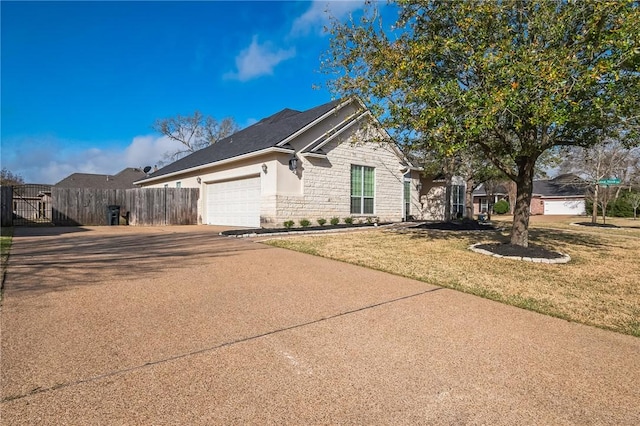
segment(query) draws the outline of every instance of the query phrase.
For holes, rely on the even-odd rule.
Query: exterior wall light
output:
[[[268,168],[267,166],[264,162],[261,167],[262,167],[263,174],[264,172],[266,175]]]
[[[198,184],[201,184],[201,180],[202,181],[200,177],[196,177],[198,178],[196,180]]]
[[[294,154],[289,161],[289,168],[293,173],[297,173],[298,160],[296,156]]]
[[[421,181],[419,181],[416,185],[416,189],[418,192],[419,194],[421,191],[423,186]]]

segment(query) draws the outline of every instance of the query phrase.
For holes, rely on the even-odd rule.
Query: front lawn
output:
[[[266,242],[272,245],[356,264],[412,278],[436,285],[470,293],[537,312],[640,337],[640,221],[626,220],[612,220],[619,228],[578,227],[570,224],[585,218],[543,218],[531,217],[530,241],[547,248],[569,254],[572,260],[567,265],[543,264],[494,258],[471,252],[467,246],[479,242],[507,242],[508,231],[489,231],[467,232],[400,229],[384,229],[353,233],[276,239]],[[504,218],[503,225],[511,225]]]

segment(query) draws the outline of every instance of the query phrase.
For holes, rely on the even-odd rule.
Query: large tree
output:
[[[342,95],[357,94],[378,116],[384,126],[413,139],[415,144],[429,143],[447,154],[477,146],[517,186],[511,244],[528,246],[529,211],[536,161],[546,151],[559,146],[590,146],[597,143],[609,128],[623,124],[631,131],[637,131],[640,78],[640,15],[637,1],[595,1],[507,0],[503,1],[469,0],[452,2],[432,1],[398,1],[399,17],[392,26],[386,26],[374,5],[367,8],[360,19],[332,23],[330,48],[322,64],[333,77],[330,84],[333,90]]]
[[[176,149],[165,154],[166,159],[173,161],[184,156],[206,147],[238,131],[239,127],[235,121],[231,118],[224,118],[221,122],[210,116],[206,116],[196,110],[191,116],[183,116],[179,114],[174,117],[165,118],[156,120],[153,125],[153,129],[178,143]]]

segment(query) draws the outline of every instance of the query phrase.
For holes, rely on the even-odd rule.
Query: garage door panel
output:
[[[247,227],[260,227],[260,209],[261,187],[260,177],[255,177],[208,184],[206,189],[207,199],[206,203],[207,207],[207,223],[215,225],[240,226]]]
[[[584,200],[544,200],[544,215],[582,215],[586,212],[585,208],[585,204]]]

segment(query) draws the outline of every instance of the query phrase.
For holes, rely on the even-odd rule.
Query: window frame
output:
[[[465,190],[464,185],[452,185],[451,204],[451,210],[454,217],[460,213],[464,217],[465,207]]]
[[[350,171],[350,214],[357,215],[375,215],[375,182],[376,178],[375,171],[375,167],[355,164],[351,164]],[[356,174],[358,170],[360,174],[359,179],[359,190],[354,195],[354,171]],[[367,181],[366,172],[370,172],[370,181]],[[355,208],[357,204],[358,209]],[[357,203],[353,203],[357,200]]]

